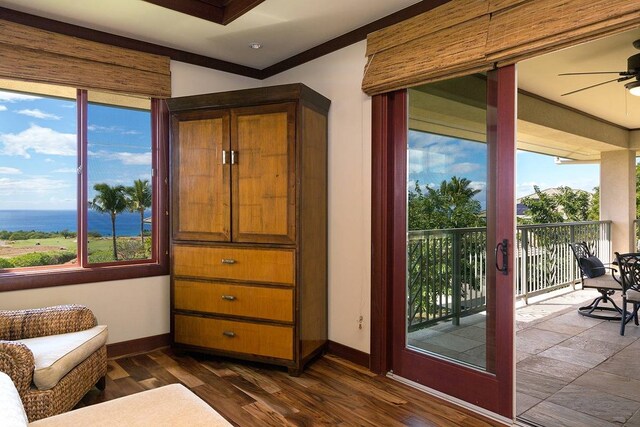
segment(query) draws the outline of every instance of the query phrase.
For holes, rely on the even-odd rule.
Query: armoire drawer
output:
[[[234,280],[294,285],[294,251],[285,249],[262,249],[179,245],[173,245],[173,272],[175,276],[198,277],[216,279],[230,279]]]
[[[290,360],[293,360],[293,327],[268,325],[256,323],[216,319],[182,315],[175,315],[174,326],[174,338],[176,343],[234,352],[238,352],[250,355],[264,356]]]
[[[178,310],[189,310],[219,314],[242,316],[276,321],[293,322],[293,288],[271,288],[256,286],[215,282],[206,282],[174,279],[174,307]]]

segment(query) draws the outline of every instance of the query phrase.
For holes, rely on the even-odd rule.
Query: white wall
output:
[[[360,91],[361,78],[365,63],[365,42],[361,42],[263,81],[172,61],[172,96],[180,96],[289,83],[302,82],[332,100],[329,121],[329,340],[369,353],[370,285],[370,165],[371,161],[370,142],[371,114],[370,98]],[[0,293],[0,309],[26,308],[69,303],[85,304],[94,311],[100,323],[109,325],[110,343],[169,333],[169,277],[159,277],[96,283]],[[363,329],[358,328],[358,316],[363,316]]]
[[[332,101],[329,114],[329,181],[328,185],[329,301],[329,340],[369,353],[370,347],[370,283],[371,235],[371,99],[361,91],[361,80],[366,61],[365,54],[366,42],[363,41],[282,73],[264,81],[264,86],[302,82]],[[363,329],[358,328],[358,317],[363,316]]]
[[[179,62],[175,61],[171,61],[172,87],[172,96],[175,97],[243,89],[263,86],[262,81],[229,73],[225,73],[207,68]]]
[[[121,342],[149,336],[164,334],[169,332],[169,276],[160,276],[149,278],[93,283],[0,293],[0,308],[8,309],[34,308],[62,304],[83,304],[90,308],[96,316],[99,324],[106,324],[109,328],[109,343]]]

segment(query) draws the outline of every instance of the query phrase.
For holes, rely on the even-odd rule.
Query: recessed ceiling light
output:
[[[260,49],[262,47],[261,43],[257,42],[251,42],[250,44],[249,42],[249,47],[253,49]]]

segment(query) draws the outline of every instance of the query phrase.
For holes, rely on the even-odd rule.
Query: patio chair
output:
[[[620,269],[620,274],[622,281],[623,290],[622,299],[622,316],[620,334],[624,336],[625,325],[633,318],[635,325],[639,325],[638,315],[638,311],[640,307],[640,253],[633,253],[621,254],[615,252],[618,266]],[[627,308],[629,303],[633,304],[633,308],[630,312]]]
[[[615,268],[604,266],[602,262],[595,256],[591,252],[586,242],[581,242],[577,243],[569,243],[581,273],[581,281],[583,289],[596,289],[601,295],[594,299],[592,303],[578,309],[579,314],[589,317],[607,320],[620,320],[622,317],[622,309],[616,305],[615,301],[610,297],[617,291],[622,291],[622,284],[615,274],[617,271]],[[614,315],[599,314],[603,312],[614,312]],[[605,304],[610,303],[612,306],[601,306],[600,303]],[[607,274],[608,269],[611,274]]]

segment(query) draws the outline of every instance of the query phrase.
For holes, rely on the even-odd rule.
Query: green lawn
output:
[[[12,241],[7,245],[11,252],[4,255],[0,262],[0,268],[8,268],[13,267],[12,262],[17,267],[32,265],[46,265],[50,262],[61,263],[73,258],[77,248],[76,238],[65,238],[60,237],[20,240]],[[127,259],[143,259],[148,258],[150,251],[150,237],[145,238],[146,253],[142,248],[138,237],[118,237],[117,241],[119,257]],[[101,238],[90,238],[88,247],[89,255],[89,261],[93,263],[114,262],[112,237],[103,237]],[[45,246],[56,248],[51,250],[45,250]],[[52,261],[59,258],[61,261]]]
[[[76,250],[77,243],[75,238],[69,238],[65,239],[61,237],[56,237],[54,238],[33,239],[23,240],[17,240],[12,242],[10,247],[19,248],[28,247],[32,247],[37,245],[37,243],[42,246],[53,246],[61,248],[63,247],[68,250],[72,251]]]

